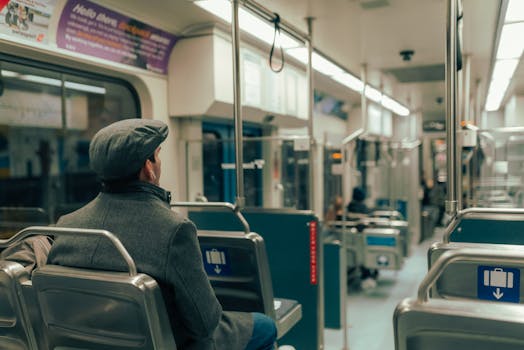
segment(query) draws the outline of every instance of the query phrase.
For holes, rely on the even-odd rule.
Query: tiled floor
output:
[[[348,326],[348,342],[350,350],[394,350],[394,341],[392,321],[393,313],[396,306],[403,298],[415,296],[420,282],[427,272],[427,263],[426,254],[429,247],[433,242],[442,240],[442,229],[437,229],[434,236],[421,244],[413,247],[411,256],[407,258],[401,271],[381,271],[376,288],[367,292],[359,291],[350,291],[347,300]],[[325,350],[338,350],[343,349],[343,335],[341,330],[325,330]]]

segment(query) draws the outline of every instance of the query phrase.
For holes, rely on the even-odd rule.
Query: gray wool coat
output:
[[[92,201],[80,209],[59,219],[57,227],[104,229],[116,234],[135,261],[138,271],[147,274],[155,279],[160,286],[169,316],[177,347],[182,350],[243,350],[250,339],[253,329],[253,321],[251,313],[223,312],[205,273],[194,224],[171,210],[169,204],[168,193],[159,187],[143,182],[136,181],[119,187],[112,187],[102,192]],[[104,238],[84,237],[58,237],[53,245],[47,263],[77,267],[126,271],[126,265],[114,248]]]

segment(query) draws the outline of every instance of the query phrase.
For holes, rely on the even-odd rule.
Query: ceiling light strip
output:
[[[361,80],[316,51],[314,51],[312,65],[314,70],[324,75],[358,93],[362,93],[364,85]],[[240,7],[239,12],[240,29],[268,44],[272,45],[274,29],[272,25]],[[365,93],[366,97],[377,103],[379,103],[387,109],[396,114],[402,116],[407,116],[411,113],[408,108],[402,104],[369,85],[366,85]],[[207,0],[195,2],[196,5],[229,23],[231,22],[231,3],[226,0]],[[281,33],[281,43],[287,54],[304,64],[307,64],[307,51],[297,39],[285,33]]]
[[[524,49],[524,42],[522,39],[524,36],[524,1],[520,0],[509,0],[505,16],[504,23],[499,34],[498,46],[495,51],[496,52],[494,65],[489,86],[485,107],[486,112],[499,110],[509,85],[522,56]]]

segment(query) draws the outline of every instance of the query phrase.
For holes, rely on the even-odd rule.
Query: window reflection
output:
[[[82,73],[74,74],[1,61],[0,115],[0,207],[35,207],[44,209],[52,221],[61,215],[76,209],[96,196],[100,186],[96,177],[89,167],[89,143],[94,134],[101,128],[120,119],[139,117],[139,103],[135,97],[136,93],[125,83],[102,77],[86,76]]]

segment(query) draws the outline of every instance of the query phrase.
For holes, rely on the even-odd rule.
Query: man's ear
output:
[[[140,171],[139,178],[142,181],[148,182],[152,182],[156,181],[156,175],[155,175],[152,163],[149,159],[147,159],[142,167]]]

